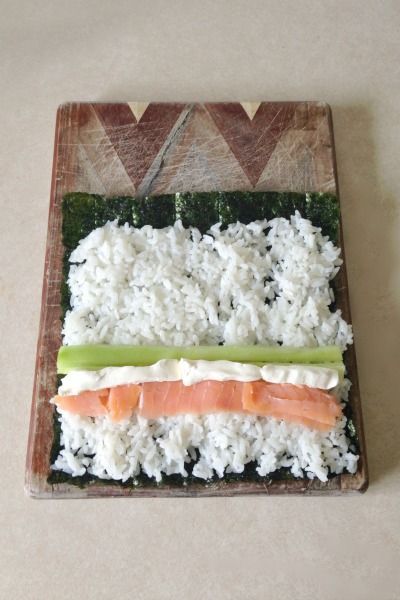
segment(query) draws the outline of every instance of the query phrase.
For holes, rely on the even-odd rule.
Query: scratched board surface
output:
[[[53,433],[53,406],[48,403],[57,388],[56,357],[61,341],[61,291],[63,248],[61,230],[62,223],[61,202],[66,192],[82,191],[110,196],[139,196],[181,191],[258,190],[338,193],[330,109],[326,104],[317,102],[169,103],[126,103],[69,103],[61,106],[57,113],[52,180],[40,325],[26,467],[26,492],[35,497],[178,496],[257,494],[335,494],[364,491],[368,484],[364,436],[354,346],[347,351],[345,359],[352,385],[350,401],[360,446],[360,457],[357,473],[335,476],[326,483],[308,479],[217,482],[210,485],[191,483],[185,486],[137,488],[97,481],[82,488],[66,483],[48,484]],[[350,321],[345,263],[337,281],[337,304],[346,320]]]

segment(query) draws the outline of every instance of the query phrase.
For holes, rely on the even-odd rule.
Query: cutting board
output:
[[[131,488],[97,482],[81,489],[68,483],[50,485],[47,480],[50,469],[50,454],[53,438],[53,407],[48,401],[56,392],[56,355],[61,342],[61,323],[60,292],[63,254],[61,201],[65,192],[82,191],[107,195],[142,195],[188,191],[237,190],[316,191],[338,193],[331,113],[328,105],[316,102],[168,103],[70,103],[60,106],[57,113],[53,168],[40,325],[26,467],[26,492],[33,497],[184,496],[259,494],[338,494],[364,491],[368,484],[364,435],[354,345],[346,352],[346,362],[352,385],[350,399],[360,443],[360,457],[357,473],[335,476],[326,483],[315,480],[277,480],[261,482],[218,482],[208,486],[192,483],[182,487],[172,486],[145,488]],[[351,321],[345,263],[337,278],[337,304],[347,321]]]

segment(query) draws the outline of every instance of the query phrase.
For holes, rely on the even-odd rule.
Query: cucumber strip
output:
[[[65,374],[73,370],[99,370],[106,367],[127,366],[143,366],[150,365],[164,359],[213,360],[225,360],[246,363],[289,363],[312,364],[339,363],[343,361],[340,348],[336,346],[331,346],[308,348],[295,348],[291,347],[254,345],[255,346],[204,346],[182,347],[152,346],[106,345],[80,345],[78,346],[62,346],[58,352],[57,363],[57,370],[59,374]]]

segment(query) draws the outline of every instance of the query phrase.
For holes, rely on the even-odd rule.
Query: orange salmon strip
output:
[[[123,385],[108,389],[84,392],[75,396],[56,396],[53,402],[60,408],[75,414],[94,417],[107,415],[115,422],[129,418],[136,411],[140,416],[150,419],[186,414],[195,414],[200,415],[223,412],[240,413],[249,413],[260,416],[268,416],[299,424],[323,431],[328,431],[334,427],[337,419],[342,413],[340,405],[335,396],[327,391],[300,385],[286,384],[273,384],[261,380],[245,383],[234,381],[221,382],[212,380],[208,380],[189,386],[183,385],[182,381],[164,382]]]
[[[242,401],[242,383],[235,381],[222,382],[211,380],[207,380],[187,387],[180,381],[142,384],[143,392],[139,412],[141,416],[152,419],[164,416],[172,416],[182,414],[195,414],[199,415],[220,412],[243,412]]]
[[[312,422],[314,427],[323,431],[327,431],[333,428],[337,419],[341,414],[341,407],[334,395],[319,389],[301,385],[285,384],[273,384],[262,381],[256,381],[243,384],[243,408],[257,415],[269,416],[303,424],[307,426]]]
[[[123,385],[110,388],[108,400],[108,406],[107,406],[111,420],[118,421],[130,418],[132,414],[137,408],[141,391],[141,386],[133,384],[128,385]]]
[[[102,416],[108,414],[107,406],[109,393],[109,388],[96,391],[87,391],[83,392],[78,395],[62,396],[56,396],[53,401],[60,409],[82,416]]]
[[[78,395],[62,396],[56,396],[53,401],[60,409],[82,416],[89,416],[93,417],[109,415],[112,421],[118,421],[129,418],[136,409],[138,404],[141,391],[141,386],[137,385],[123,385],[108,389],[108,388],[95,391],[87,391],[83,392]]]

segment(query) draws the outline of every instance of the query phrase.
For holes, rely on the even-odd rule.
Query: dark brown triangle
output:
[[[163,104],[157,103],[149,104],[138,123],[128,104],[94,104],[93,107],[118,155],[127,173],[137,188],[143,179],[166,140],[183,109],[185,105],[174,103]]]
[[[206,103],[206,107],[239,163],[251,182],[255,186],[282,135],[292,125],[296,107],[296,103],[286,103],[278,102],[274,103],[262,103],[251,121],[240,103]]]

